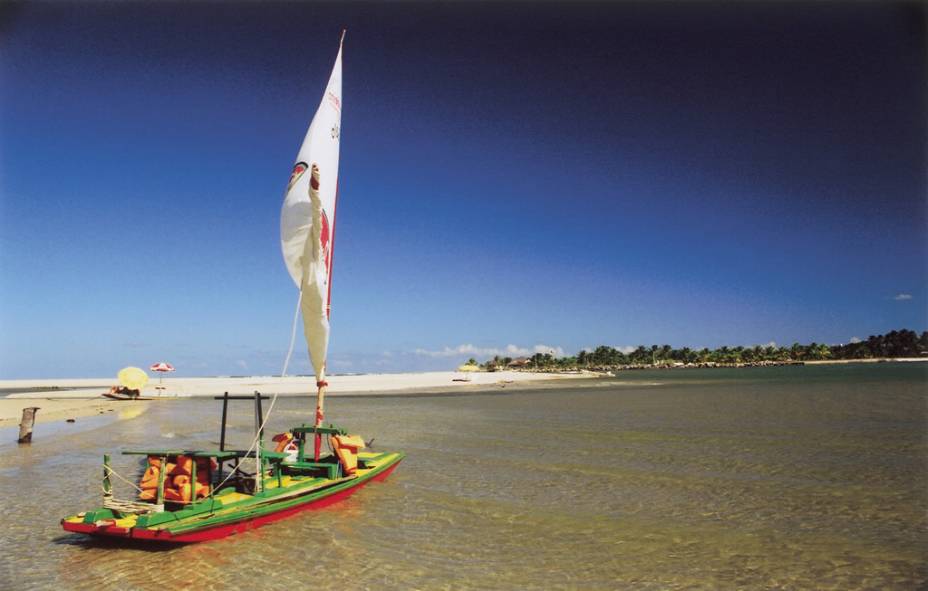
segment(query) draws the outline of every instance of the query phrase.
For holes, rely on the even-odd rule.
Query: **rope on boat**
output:
[[[127,479],[114,470],[110,465],[104,464],[104,468],[107,473],[107,477],[111,476],[115,476],[133,487],[141,493],[143,490],[133,482]],[[105,487],[102,487],[105,495],[108,492]]]
[[[290,342],[283,366],[281,377],[285,377],[294,347],[297,325],[302,297],[302,288],[300,288],[292,323],[291,335]],[[260,439],[260,435],[272,413],[278,397],[278,393],[274,392],[269,406],[251,444],[246,452],[246,456],[252,452],[258,444]],[[229,474],[218,484],[210,490],[209,499],[215,500],[215,492],[219,490],[235,475],[238,468],[231,470]],[[263,478],[260,467],[260,458],[256,458],[257,464],[259,469],[256,472],[256,477]]]
[[[147,502],[140,502],[120,500],[110,497],[104,497],[103,506],[105,508],[123,513],[134,514],[140,514],[164,512],[164,504],[154,504]]]
[[[294,347],[297,325],[302,297],[302,287],[299,292],[292,324],[290,343],[283,367],[281,377],[285,377]],[[272,413],[279,394],[275,391],[270,404],[251,444],[246,452],[245,458],[257,447],[260,441],[260,435],[263,431]],[[113,475],[135,488],[139,493],[144,492],[141,488],[115,471],[111,466],[104,464],[104,468],[107,472],[107,476]],[[212,487],[209,496],[211,500],[215,500],[214,495],[237,471],[237,468],[232,470],[216,487]],[[256,461],[257,465],[256,478],[263,478],[259,454],[256,454]],[[110,492],[103,487],[104,494]]]
[[[283,366],[281,377],[285,377],[293,351],[302,297],[302,286],[301,286],[292,323],[290,343],[286,357]],[[253,451],[259,443],[260,439],[260,435],[263,431],[268,420],[272,413],[279,394],[275,392],[272,398],[269,406],[251,444],[246,452],[245,457]],[[215,501],[215,493],[232,478],[239,469],[235,468],[218,484],[212,488],[209,494],[211,501]],[[263,478],[260,459],[256,457],[257,464],[259,468],[256,472],[256,477]],[[326,444],[328,448],[328,442]]]
[[[272,398],[271,402],[261,424],[258,429],[256,434],[250,446],[246,452],[244,457],[247,457],[256,447],[260,438],[260,434],[263,430],[273,410],[275,404],[277,400],[278,395],[276,392]],[[233,469],[219,484],[212,488],[212,490],[209,495],[210,498],[214,498],[214,494],[239,470]],[[263,478],[259,470],[256,475]],[[258,464],[260,467],[260,460]]]
[[[251,453],[256,447],[260,440],[260,435],[263,431],[272,413],[278,397],[278,393],[274,392],[271,402],[265,415],[250,446],[246,452],[245,456]],[[287,355],[285,360],[281,377],[285,377],[294,346],[297,321],[299,314],[302,295],[302,290],[300,290],[293,321],[290,344]],[[104,463],[104,468],[108,476],[114,476],[131,486],[141,493],[143,490],[133,482],[119,474],[115,469]],[[214,494],[231,478],[235,475],[238,470],[237,468],[232,470],[217,486],[213,487],[209,494],[210,500],[215,500]],[[255,477],[264,478],[260,466],[260,458],[256,458],[259,468]],[[102,487],[105,494],[112,491],[107,491],[105,487]]]
[[[288,351],[284,363],[281,377],[285,377],[294,347],[296,334],[297,324],[301,305],[302,295],[302,286],[299,292],[299,296],[297,301],[292,324],[291,336]]]

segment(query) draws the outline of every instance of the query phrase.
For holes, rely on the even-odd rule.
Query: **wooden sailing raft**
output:
[[[103,487],[103,507],[65,518],[61,522],[64,530],[88,534],[174,542],[193,542],[219,538],[275,521],[306,509],[323,507],[352,494],[369,482],[385,478],[405,456],[400,453],[372,453],[363,451],[363,440],[332,425],[321,427],[305,424],[292,428],[281,440],[294,447],[296,452],[224,449],[229,400],[254,399],[259,438],[262,432],[261,401],[267,398],[257,393],[252,397],[223,395],[223,415],[219,450],[152,449],[123,451],[123,454],[147,456],[148,462],[137,487],[141,491],[135,501],[114,499],[112,480],[115,475],[108,455],[104,456]],[[332,447],[332,453],[315,461],[305,453],[307,437],[325,437]],[[242,468],[244,459],[259,460],[260,471],[250,474]],[[228,474],[222,467],[230,463]]]
[[[369,482],[386,477],[404,457],[401,453],[366,453],[363,439],[333,425],[323,426],[334,235],[342,102],[341,59],[344,34],[342,30],[338,53],[323,98],[307,131],[293,167],[281,212],[281,246],[288,272],[299,290],[297,308],[302,314],[310,361],[316,374],[317,400],[312,424],[302,424],[272,438],[276,445],[273,451],[263,449],[265,419],[259,392],[252,397],[223,395],[219,450],[155,449],[122,452],[147,456],[145,471],[137,485],[116,473],[104,456],[103,507],[62,519],[64,530],[91,534],[177,542],[194,542],[216,538],[256,527],[308,508],[321,507],[352,494]],[[226,422],[230,400],[254,400],[255,439],[247,450],[226,450]],[[121,478],[139,490],[138,499],[118,500],[113,495],[112,478]],[[292,339],[282,372],[285,376],[293,346]],[[252,474],[244,471],[244,461],[255,462]],[[327,443],[332,453],[322,456],[323,442]],[[312,440],[312,455],[307,455],[307,440]],[[267,409],[270,414],[276,400],[276,394]],[[292,336],[296,333],[296,314]]]

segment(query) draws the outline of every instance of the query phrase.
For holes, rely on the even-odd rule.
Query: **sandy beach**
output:
[[[82,379],[58,379],[0,380],[0,390],[10,393],[4,398],[0,398],[0,426],[18,425],[23,407],[40,406],[36,419],[38,423],[97,415],[115,408],[126,409],[127,405],[135,405],[143,408],[150,402],[144,401],[132,402],[107,400],[100,395],[107,390],[106,384],[116,383],[113,378],[86,378]],[[595,373],[537,373],[505,371],[501,372],[478,372],[465,375],[458,372],[438,372],[329,376],[328,396],[370,395],[375,394],[396,395],[439,389],[450,393],[459,390],[463,393],[486,387],[505,387],[511,384],[525,386],[532,382],[546,382],[597,377]],[[153,400],[216,396],[227,392],[232,395],[249,395],[257,391],[285,396],[309,395],[315,393],[315,379],[311,377],[286,377],[253,376],[249,377],[166,378],[160,384],[154,379],[142,390],[142,396]]]
[[[267,395],[296,396],[315,394],[315,378],[307,376],[258,376],[222,377],[170,377],[159,381],[154,377],[142,391],[142,396],[153,400],[132,402],[108,400],[101,395],[115,382],[115,378],[89,378],[0,380],[0,391],[8,394],[0,399],[0,428],[19,423],[23,408],[34,406],[41,407],[35,418],[37,423],[100,415],[116,409],[125,410],[131,405],[142,410],[152,401],[218,396],[227,391],[231,395],[250,395],[257,391]],[[386,396],[408,395],[419,392],[468,393],[487,388],[519,388],[554,385],[556,381],[601,377],[600,373],[587,371],[575,373],[553,373],[512,371],[463,373],[450,371],[436,372],[349,375],[330,376],[327,394],[331,396],[381,395]],[[891,362],[926,362],[928,358],[910,358],[806,361],[805,365],[837,365]]]

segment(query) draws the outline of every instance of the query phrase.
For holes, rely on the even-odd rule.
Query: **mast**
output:
[[[342,47],[345,34],[345,29],[341,33],[338,51],[329,80],[320,104],[305,136],[292,171],[281,214],[281,247],[288,271],[300,291],[300,307],[309,354],[316,376],[316,409],[313,423],[318,429],[324,418],[324,401],[327,384],[325,370],[330,329],[329,325],[332,263],[336,197],[337,193],[342,101]],[[314,457],[318,461],[321,448],[321,435],[315,434]]]
[[[316,385],[317,389],[316,404],[314,419],[314,427],[318,429],[324,420],[324,401],[326,389],[328,384],[325,378],[325,357],[321,366],[316,368]],[[312,204],[321,203],[319,195],[320,181],[320,172],[315,162],[312,166],[309,193]],[[329,250],[329,259],[326,263],[327,270],[326,301],[325,307],[326,341],[328,337],[328,319],[330,315],[331,255],[331,250]],[[321,450],[321,435],[317,432],[314,437],[314,461],[319,462]],[[307,332],[307,343],[312,339]],[[334,200],[333,202],[333,215],[334,213]],[[304,323],[306,316],[304,310]]]

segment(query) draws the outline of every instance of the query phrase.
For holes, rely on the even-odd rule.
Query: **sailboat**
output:
[[[127,500],[114,497],[113,479],[124,478],[112,468],[109,455],[103,455],[103,506],[61,519],[64,531],[160,542],[200,542],[243,532],[305,510],[327,506],[350,495],[371,482],[385,479],[404,458],[403,452],[366,452],[364,439],[332,424],[323,424],[330,306],[342,102],[341,97],[343,30],[336,59],[321,102],[305,136],[287,186],[281,217],[281,246],[286,268],[299,290],[298,309],[301,314],[311,363],[316,373],[316,404],[312,422],[301,424],[273,437],[274,449],[264,449],[264,429],[267,419],[261,408],[266,396],[222,396],[223,405],[219,450],[162,449],[130,450],[121,452],[148,458],[137,486],[138,498]],[[230,400],[254,400],[256,435],[249,449],[225,449],[226,418]],[[276,395],[269,406],[268,417],[273,409]],[[253,464],[253,474],[245,471]]]

